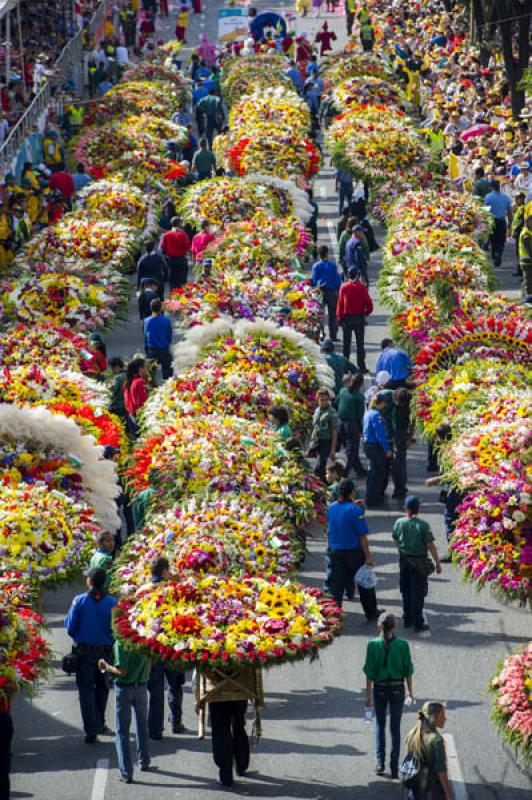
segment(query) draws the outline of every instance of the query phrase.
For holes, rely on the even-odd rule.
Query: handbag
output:
[[[79,662],[79,654],[76,648],[73,647],[71,652],[65,655],[62,660],[62,669],[66,674],[70,676],[77,673]]]
[[[406,559],[407,563],[417,572],[421,575],[428,578],[435,570],[435,566],[432,560],[427,556],[421,556],[417,557],[411,556],[407,556]]]
[[[399,767],[399,778],[402,784],[407,788],[416,788],[421,771],[422,767],[421,759],[412,753],[407,753]]]

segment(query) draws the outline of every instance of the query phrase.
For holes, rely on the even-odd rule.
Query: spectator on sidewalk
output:
[[[325,354],[325,358],[328,364],[334,372],[335,382],[335,396],[339,393],[342,388],[345,374],[357,374],[357,368],[347,359],[334,351],[334,344],[331,339],[324,339],[321,345],[321,351]]]
[[[400,748],[400,724],[406,696],[413,702],[413,691],[412,678],[414,671],[409,645],[407,641],[395,635],[396,620],[392,613],[383,612],[378,620],[380,636],[368,643],[365,662],[363,670],[366,676],[366,708],[374,707],[376,722],[376,775],[384,774],[386,759],[386,739],[385,734],[387,711],[389,707],[391,743],[390,764],[391,779],[398,779],[398,772]],[[405,693],[405,680],[408,689]]]
[[[413,495],[406,497],[405,507],[408,516],[398,519],[394,524],[392,537],[399,550],[400,588],[403,605],[403,620],[405,628],[414,627],[415,632],[422,632],[430,629],[423,616],[424,601],[428,591],[428,576],[434,568],[428,557],[429,551],[434,560],[436,572],[441,573],[440,559],[429,524],[418,517],[420,505],[419,499]]]
[[[338,293],[341,283],[341,279],[336,262],[329,259],[329,248],[325,245],[321,245],[318,251],[319,255],[319,260],[313,264],[310,281],[312,285],[316,286],[320,289],[322,294],[323,304],[327,309],[329,331],[330,339],[335,342],[337,334],[337,327],[336,310],[338,297]]]
[[[157,298],[151,301],[151,316],[144,320],[144,330],[146,353],[149,359],[155,361],[161,365],[163,381],[172,376],[173,372],[172,367],[172,358],[170,350],[173,334],[171,321],[163,313],[161,300]]]
[[[367,318],[373,311],[373,302],[366,287],[360,280],[360,272],[355,268],[350,268],[348,274],[348,281],[340,287],[337,304],[336,315],[343,332],[343,354],[346,359],[350,358],[352,334],[355,334],[358,370],[362,373],[368,373],[365,361],[365,346],[364,341]]]
[[[413,364],[407,352],[394,346],[393,340],[389,338],[384,338],[381,342],[381,352],[376,365],[376,372],[384,371],[388,373],[390,377],[387,387],[389,389],[395,389],[404,386],[409,378],[413,367]]]

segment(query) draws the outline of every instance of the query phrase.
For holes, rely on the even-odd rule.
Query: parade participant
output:
[[[389,707],[391,742],[390,765],[391,779],[397,779],[398,773],[400,746],[400,724],[406,696],[413,703],[413,685],[412,678],[414,671],[409,645],[407,641],[395,635],[396,620],[392,613],[383,612],[378,619],[379,637],[369,642],[367,646],[365,662],[363,670],[366,676],[366,708],[374,707],[376,720],[376,774],[380,775],[385,772],[386,739],[385,735],[387,711]],[[408,688],[405,692],[405,681]]]
[[[320,477],[322,481],[325,479],[325,472],[328,459],[333,459],[336,451],[339,423],[338,415],[332,407],[330,394],[328,389],[322,388],[317,393],[318,407],[314,412],[312,424],[311,447],[315,447],[317,458],[315,469],[316,474]]]
[[[394,486],[392,497],[403,500],[407,493],[407,451],[412,445],[415,429],[415,424],[411,418],[410,402],[411,396],[407,389],[400,388],[393,391],[393,404],[391,410],[391,426],[393,438],[393,447],[394,451],[391,470]]]
[[[115,676],[116,726],[116,737],[115,741],[121,781],[128,784],[133,783],[133,767],[130,750],[129,733],[132,710],[135,716],[137,752],[137,758],[141,771],[148,771],[150,764],[147,715],[147,686],[151,665],[149,660],[139,652],[126,650],[120,642],[116,641],[113,647],[113,665],[103,658],[99,660],[98,667],[104,674],[109,673]]]
[[[175,38],[179,41],[186,43],[186,32],[188,27],[189,19],[189,13],[187,5],[181,5],[181,6],[176,19]]]
[[[128,433],[134,437],[138,436],[139,430],[136,418],[137,413],[147,400],[149,392],[148,376],[149,374],[148,365],[144,358],[139,357],[133,359],[127,366],[125,379],[123,388],[126,411],[128,415],[127,424]]]
[[[484,167],[480,166],[475,169],[475,181],[473,187],[472,194],[483,199],[490,192],[491,188],[491,183],[485,176],[485,172]]]
[[[239,775],[244,775],[249,767],[250,748],[248,736],[245,727],[245,719],[248,702],[251,701],[255,707],[256,721],[260,725],[259,711],[264,705],[261,670],[253,667],[243,667],[239,669],[215,670],[196,676],[196,711],[203,715],[206,703],[210,711],[212,752],[214,761],[219,770],[220,785],[228,787],[233,786],[233,767]]]
[[[426,622],[423,616],[424,601],[428,591],[428,576],[434,571],[434,566],[428,557],[429,551],[434,560],[436,572],[441,574],[441,566],[438,551],[434,542],[434,537],[428,523],[418,517],[420,505],[419,499],[413,495],[406,497],[405,507],[408,516],[398,519],[394,524],[392,537],[399,550],[400,588],[403,604],[403,621],[406,628],[413,626],[416,632],[422,632],[430,630],[430,626]]]
[[[149,703],[148,716],[148,727],[150,739],[159,740],[163,739],[164,723],[164,698],[165,680],[167,685],[168,703],[170,713],[169,720],[174,734],[181,734],[185,732],[185,728],[182,722],[183,689],[186,677],[184,673],[167,666],[161,661],[155,661],[152,666],[148,682]],[[153,562],[151,569],[151,583],[157,585],[172,578],[168,558],[162,557]]]
[[[310,231],[313,243],[312,258],[316,259],[318,254],[317,248],[318,232],[318,226],[319,208],[314,196],[313,190],[309,188],[307,191],[308,200],[312,208],[312,214],[306,224],[307,229]]]
[[[91,177],[86,174],[84,165],[82,163],[78,163],[76,167],[76,172],[72,174],[72,178],[76,194],[80,191],[92,181]]]
[[[116,542],[115,535],[107,531],[100,531],[96,537],[96,541],[98,545],[89,562],[88,569],[90,573],[93,570],[100,569],[104,570],[106,574],[104,589],[108,592],[111,579],[111,571],[113,564],[113,551],[115,550]]]
[[[207,67],[211,68],[214,64],[216,60],[216,55],[217,49],[215,44],[210,41],[207,34],[203,33],[200,38],[200,43],[197,49],[198,54]]]
[[[413,800],[454,800],[455,795],[449,780],[444,740],[438,730],[444,727],[446,720],[445,704],[428,700],[417,714],[418,721],[416,725],[407,735],[405,742],[407,753],[419,759],[422,766],[418,785],[412,788]]]
[[[339,195],[339,216],[343,216],[344,206],[345,204],[349,209],[353,195],[353,177],[352,172],[337,168],[335,178],[335,189]]]
[[[364,382],[364,375],[359,373],[355,375],[349,374],[344,376],[343,381],[344,385],[338,394],[337,399],[338,416],[340,420],[339,439],[339,446],[345,449],[347,457],[346,476],[348,476],[351,469],[355,471],[358,477],[366,477],[367,473],[360,460],[359,453],[360,440],[362,436],[365,407],[364,396],[360,391]]]
[[[491,183],[491,190],[484,198],[484,203],[489,209],[494,221],[494,226],[490,238],[490,242],[493,262],[496,267],[500,267],[504,250],[507,234],[507,219],[510,226],[512,222],[512,203],[510,198],[502,192],[499,181],[493,180]]]
[[[210,221],[205,219],[201,221],[200,232],[193,237],[191,245],[191,253],[195,263],[202,261],[204,252],[209,243],[215,240],[215,234],[210,229]]]
[[[352,233],[345,246],[345,254],[344,254],[346,270],[355,269],[361,274],[365,283],[369,285],[368,264],[368,259],[366,256],[367,243],[364,245],[365,234],[364,229],[360,224],[355,224],[352,228]]]
[[[191,168],[194,173],[198,181],[205,180],[211,178],[215,172],[216,168],[216,158],[213,152],[209,148],[212,144],[212,140],[213,128],[211,128],[211,139],[209,143],[208,138],[201,138],[199,142],[199,148],[195,153],[192,160]],[[209,121],[207,118],[207,129],[209,126]],[[201,106],[202,100],[198,106],[198,110]]]
[[[270,406],[268,413],[268,417],[270,421],[275,428],[275,432],[279,435],[282,440],[286,442],[293,438],[293,431],[289,424],[289,416],[286,407],[281,405]]]
[[[325,244],[318,248],[319,260],[313,265],[310,279],[312,284],[320,289],[322,293],[323,305],[327,308],[329,332],[331,340],[335,341],[337,333],[337,326],[336,311],[338,296],[338,291],[341,284],[341,280],[336,263],[328,258],[329,254],[329,249]]]
[[[108,409],[112,413],[116,415],[124,422],[127,417],[127,413],[125,405],[123,388],[126,376],[125,366],[122,358],[118,357],[113,357],[108,360],[108,365],[114,378],[110,390],[110,397]]]
[[[336,32],[329,30],[327,22],[324,22],[321,30],[315,35],[315,42],[320,45],[320,57],[323,57],[327,52],[332,51],[332,42],[337,40]]]
[[[157,280],[150,278],[143,278],[140,285],[140,289],[138,293],[138,308],[140,321],[142,322],[142,328],[144,332],[144,320],[151,315],[151,302],[156,299],[160,299],[160,286]]]
[[[173,334],[171,321],[163,313],[161,300],[158,298],[152,300],[150,306],[151,312],[151,316],[144,320],[144,332],[147,357],[161,365],[163,381],[169,378],[173,375],[172,364],[172,358],[170,350]]]
[[[330,505],[327,512],[328,524],[328,540],[330,564],[330,570],[328,582],[330,592],[338,606],[342,607],[344,593],[352,591],[354,579],[357,572],[363,565],[374,566],[367,539],[368,529],[363,507],[354,501],[355,487],[351,480],[343,479],[340,483],[338,500]],[[369,589],[359,586],[359,597],[366,619],[370,621],[377,619],[378,613],[375,589]]]
[[[321,351],[325,354],[325,358],[328,364],[334,372],[335,382],[335,396],[339,393],[343,385],[343,378],[347,373],[356,374],[357,368],[350,361],[340,354],[335,353],[334,348],[334,344],[331,339],[325,339],[321,345]]]
[[[98,668],[98,659],[111,656],[113,641],[111,626],[111,612],[116,603],[115,599],[106,593],[105,586],[107,572],[101,568],[90,571],[87,581],[88,592],[75,596],[65,621],[65,626],[69,635],[75,641],[78,657],[76,676],[81,712],[85,734],[85,743],[89,744],[96,743],[98,734],[105,734],[109,732],[105,724],[105,713],[109,690],[104,676]]]
[[[181,221],[179,217],[174,217],[171,222],[172,229],[163,235],[161,242],[161,250],[167,260],[169,268],[169,286],[170,290],[183,286],[187,283],[188,271],[187,254],[190,249],[190,242],[188,236],[181,227]]]
[[[221,100],[217,93],[215,88],[210,88],[207,95],[200,99],[196,106],[196,111],[205,117],[205,133],[209,147],[212,147],[214,132],[222,129],[224,122],[224,113]],[[208,172],[206,177],[210,177],[211,172]],[[215,167],[215,160],[212,166]],[[200,149],[202,143],[200,139]],[[192,166],[194,169],[194,161]]]
[[[367,373],[365,358],[365,346],[364,341],[367,319],[373,310],[373,302],[366,287],[360,280],[360,272],[355,268],[350,268],[348,272],[348,281],[341,286],[338,297],[336,312],[337,319],[343,331],[343,354],[346,359],[350,358],[352,334],[354,333],[356,342],[357,360],[358,370],[362,373]]]
[[[375,41],[375,31],[369,16],[365,21],[360,23],[360,38],[362,46],[364,52],[371,52],[373,49]]]
[[[392,458],[392,452],[391,445],[386,433],[386,426],[382,413],[387,404],[387,397],[379,391],[372,399],[370,408],[365,412],[363,423],[364,451],[369,463],[366,491],[366,503],[368,507],[379,505],[383,500],[388,471],[387,466],[387,460]]]
[[[408,354],[402,349],[395,347],[393,340],[389,338],[384,338],[381,342],[381,352],[376,365],[376,372],[384,371],[388,373],[390,378],[386,388],[393,389],[404,386],[410,376],[413,366],[412,362]]]
[[[137,291],[141,289],[142,282],[148,280],[153,281],[157,284],[158,290],[158,294],[161,300],[164,300],[164,287],[167,276],[167,269],[165,260],[161,254],[156,251],[154,241],[151,240],[146,243],[146,250],[145,254],[141,256],[137,263],[136,274],[136,285]]]

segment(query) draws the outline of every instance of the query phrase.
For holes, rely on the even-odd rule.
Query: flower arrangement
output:
[[[490,689],[493,695],[492,718],[505,741],[516,751],[519,761],[529,768],[532,756],[532,643],[529,643],[519,652],[507,656],[497,669],[496,673],[490,683]]]
[[[31,367],[46,360],[47,365],[56,368],[72,369],[77,370],[89,364],[93,357],[90,352],[88,339],[84,334],[61,327],[52,325],[41,325],[37,327],[29,327],[19,324],[10,326],[3,332],[0,347],[0,366],[5,367]]]
[[[244,495],[233,496],[229,494],[217,500],[212,499],[199,503],[194,499],[163,514],[151,516],[142,535],[130,539],[123,548],[114,571],[113,583],[117,592],[126,594],[149,581],[151,564],[163,555],[170,560],[170,572],[181,577],[195,576],[203,577],[207,574],[223,574],[241,576],[245,574],[262,576],[286,574],[294,569],[297,556],[297,545],[293,529],[279,518]]]
[[[241,176],[258,170],[264,173],[280,177],[305,178],[310,178],[319,171],[321,163],[321,155],[319,151],[310,139],[296,134],[286,134],[272,122],[268,127],[263,124],[257,129],[255,134],[241,137],[227,152],[230,166],[237,175]]]
[[[22,593],[14,599],[8,591],[4,593],[4,586],[0,584],[0,651],[0,698],[9,699],[15,692],[23,690],[34,691],[36,683],[51,667],[52,654],[48,643],[43,635],[44,621],[42,617],[33,611]]]
[[[118,604],[115,625],[116,634],[126,647],[134,647],[152,658],[160,658],[182,670],[194,666],[199,670],[247,664],[266,667],[315,655],[319,648],[329,643],[339,633],[341,613],[332,600],[325,598],[320,591],[272,577],[268,580],[257,577],[222,577],[210,576],[140,588],[134,597],[121,598]]]
[[[107,400],[107,390],[105,385],[77,371],[50,365],[43,369],[34,364],[30,366],[24,365],[19,367],[15,366],[3,369],[0,375],[0,398],[3,403],[16,403],[20,405],[55,403],[61,401],[69,403],[87,403],[95,407],[105,407]]]
[[[54,403],[47,403],[48,409],[53,413],[72,418],[80,428],[93,437],[100,446],[104,447],[110,445],[123,454],[127,451],[127,439],[123,424],[119,418],[105,409],[84,403],[74,403],[62,401]]]
[[[375,77],[364,75],[355,75],[344,80],[333,89],[332,96],[335,107],[342,110],[349,107],[353,103],[375,103],[393,107],[397,107],[406,101],[402,90],[389,80],[382,77]]]
[[[315,496],[305,469],[294,454],[286,452],[277,436],[259,423],[235,417],[211,414],[200,418],[184,417],[174,425],[153,436],[146,437],[133,452],[129,467],[125,472],[132,495],[136,495],[153,484],[156,489],[153,509],[161,510],[187,496],[201,497],[214,492],[236,492],[254,496],[275,507],[283,507],[287,518],[301,526],[318,514],[321,498],[319,491]]]
[[[400,196],[391,208],[388,215],[388,223],[392,228],[391,235],[402,238],[404,233],[409,233],[416,230],[440,228],[470,235],[480,240],[487,239],[493,223],[492,218],[488,210],[483,207],[479,198],[469,194],[461,194],[457,191],[440,192],[423,190],[406,192]]]
[[[311,117],[307,103],[294,91],[290,91],[284,87],[275,86],[264,89],[256,89],[251,93],[242,97],[239,101],[232,106],[229,116],[229,127],[234,141],[243,137],[250,137],[262,140],[264,132],[268,135],[273,131],[292,137],[305,136],[309,132],[311,125]],[[283,153],[277,153],[278,158]]]
[[[141,229],[150,231],[155,229],[155,222],[153,210],[146,194],[134,186],[113,180],[101,180],[87,185],[78,195],[78,203],[84,211],[96,217],[111,219]]]
[[[353,54],[345,52],[339,54],[335,52],[334,57],[330,56],[326,56],[320,63],[320,72],[326,86],[335,86],[341,83],[348,78],[369,76],[383,80],[391,80],[392,76],[387,72],[385,64],[383,60],[370,54]]]
[[[95,535],[100,529],[93,519],[94,513],[90,508],[57,489],[50,490],[47,485],[39,483],[30,485],[22,483],[17,487],[3,485],[0,489],[0,558],[4,567],[10,569],[15,567],[21,570],[29,581],[38,581],[41,587],[49,587],[69,578],[85,565],[94,546]]]
[[[98,103],[105,112],[114,116],[121,116],[125,114],[151,114],[164,118],[180,110],[187,101],[189,95],[183,84],[171,84],[167,81],[143,80],[116,83]]]
[[[247,56],[224,60],[221,84],[222,94],[226,103],[230,107],[243,96],[255,91],[272,87],[284,87],[291,90],[294,86],[285,72],[286,64],[285,59],[279,54],[272,52],[265,54],[256,54],[251,57]]]
[[[290,196],[280,190],[275,191],[275,187],[233,178],[223,177],[197,183],[186,190],[182,198],[179,209],[184,221],[192,224],[199,219],[207,219],[215,225],[221,225],[223,220],[251,219],[261,209],[273,216],[285,216],[291,213]]]

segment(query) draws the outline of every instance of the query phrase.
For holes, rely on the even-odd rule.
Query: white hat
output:
[[[380,370],[376,375],[375,381],[377,385],[381,386],[385,386],[390,382],[391,376],[389,372],[385,370]]]

